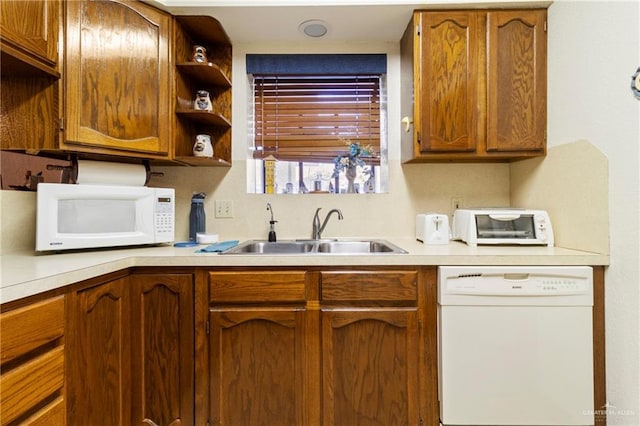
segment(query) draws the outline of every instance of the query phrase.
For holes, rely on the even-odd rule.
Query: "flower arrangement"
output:
[[[358,166],[364,167],[366,164],[362,158],[363,157],[371,157],[375,155],[375,152],[370,145],[362,146],[357,142],[353,142],[349,140],[344,140],[345,144],[349,146],[349,153],[346,155],[339,155],[334,160],[334,167],[333,178],[337,177],[341,171],[350,169],[354,170]]]

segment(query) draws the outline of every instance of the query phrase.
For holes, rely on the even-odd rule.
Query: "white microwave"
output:
[[[146,187],[40,183],[37,188],[36,251],[44,251],[112,247],[169,243],[174,240],[175,206],[175,189]]]

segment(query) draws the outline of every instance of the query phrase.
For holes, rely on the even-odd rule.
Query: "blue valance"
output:
[[[301,75],[312,74],[316,75],[339,74],[352,74],[356,75],[371,74],[376,75],[385,74],[387,70],[386,54],[246,54],[246,70],[248,74],[285,75]]]

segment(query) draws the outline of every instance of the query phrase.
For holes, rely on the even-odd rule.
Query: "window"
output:
[[[386,187],[386,110],[385,81],[386,55],[247,55],[247,68],[252,84],[252,137],[251,152],[256,165],[255,193],[351,192],[382,192]],[[350,145],[356,143],[364,154],[359,157],[355,182],[349,186],[345,170],[335,170],[336,160],[349,154]],[[256,66],[256,56],[262,63]]]

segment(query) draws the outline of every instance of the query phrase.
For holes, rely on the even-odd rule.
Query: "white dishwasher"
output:
[[[592,268],[564,266],[534,267],[489,267],[481,266],[455,267],[438,268],[438,336],[440,421],[442,425],[536,425],[594,425],[592,327],[593,287]]]

